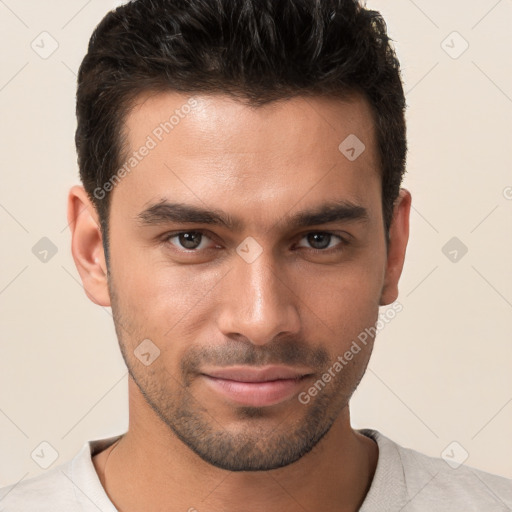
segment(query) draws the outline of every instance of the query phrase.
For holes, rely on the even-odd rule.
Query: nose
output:
[[[265,255],[265,250],[255,261],[248,263],[241,258],[235,258],[234,266],[227,276],[222,290],[221,311],[218,317],[218,327],[226,337],[241,336],[246,338],[256,345],[263,345],[270,342],[279,335],[288,334],[297,334],[300,329],[300,318],[297,306],[299,299],[288,276]]]

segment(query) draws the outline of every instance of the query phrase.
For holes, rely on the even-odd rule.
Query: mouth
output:
[[[309,369],[303,368],[295,368],[283,366],[274,366],[258,367],[239,366],[219,369],[205,370],[201,375],[210,389],[233,403],[248,406],[259,407],[275,405],[289,399],[295,395],[303,385],[304,381],[313,375]]]

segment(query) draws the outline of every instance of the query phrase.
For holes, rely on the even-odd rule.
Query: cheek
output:
[[[127,252],[115,262],[116,272],[115,281],[121,297],[123,310],[138,330],[144,329],[164,344],[176,337],[178,332],[182,336],[186,329],[187,333],[198,323],[197,318],[206,307],[211,307],[212,297],[211,293],[226,271],[194,265],[177,265],[165,258],[165,252],[142,250]]]
[[[341,266],[337,269],[331,269],[327,272],[318,270],[309,274],[305,272],[301,273],[300,281],[296,281],[295,290],[301,298],[303,314],[308,319],[307,330],[311,335],[316,332],[320,338],[331,345],[333,350],[339,351],[352,342],[361,333],[375,324],[378,318],[379,308],[379,302],[382,286],[382,273],[379,269],[382,262],[374,261],[360,261]]]
[[[366,327],[375,323],[378,315],[378,294],[374,283],[365,282],[360,279],[354,279],[346,277],[342,280],[328,282],[329,290],[323,293],[310,291],[305,297],[307,306],[318,318],[322,320],[328,328],[327,333],[335,334],[345,341],[348,336],[355,336]]]

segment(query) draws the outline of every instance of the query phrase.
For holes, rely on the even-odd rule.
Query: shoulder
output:
[[[66,476],[70,473],[70,461],[36,476],[24,479],[4,487],[0,488],[0,512],[28,512],[32,510],[40,512],[55,512],[66,511],[71,512],[76,510],[77,501],[74,487],[72,481]]]
[[[403,512],[427,510],[448,511],[454,510],[497,512],[512,510],[512,480],[463,464],[455,463],[456,454],[452,451],[447,454],[446,458],[430,456],[413,449],[402,446],[377,431],[370,429],[363,429],[364,433],[374,439],[379,447],[379,459],[376,476],[380,467],[379,478],[384,481],[388,475],[385,485],[376,484],[382,492],[384,487],[393,488],[402,501]]]
[[[473,467],[465,464],[458,464],[449,458],[432,457],[412,449],[399,446],[398,451],[403,464],[406,484],[418,492],[419,496],[423,495],[425,502],[434,505],[439,504],[441,500],[449,499],[453,506],[456,503],[467,510],[483,510],[485,505],[485,511],[512,510],[512,480]]]
[[[99,512],[115,512],[115,508],[106,494],[102,486],[91,458],[117,440],[121,435],[108,438],[95,440],[84,443],[81,448],[72,459],[36,476],[24,478],[17,482],[0,488],[0,512]]]

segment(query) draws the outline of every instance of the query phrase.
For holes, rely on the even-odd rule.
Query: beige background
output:
[[[512,72],[510,68],[512,1],[374,0],[367,5],[384,13],[402,65],[408,104],[409,156],[404,186],[412,192],[411,236],[398,300],[404,308],[379,334],[367,373],[352,401],[353,427],[374,427],[399,443],[437,457],[447,453],[460,460],[467,451],[466,464],[512,478],[512,328]],[[0,372],[0,486],[44,472],[30,455],[45,440],[59,453],[51,468],[71,458],[86,440],[114,435],[127,429],[127,373],[117,345],[110,309],[98,307],[86,298],[70,253],[70,234],[66,219],[66,191],[79,180],[74,146],[76,73],[92,30],[114,2],[95,0],[0,0],[0,43],[1,167],[0,212],[2,252],[0,271],[1,345]],[[50,238],[58,252],[44,264],[31,251],[42,237]],[[444,254],[443,247],[454,236],[469,249],[456,263]],[[49,50],[53,39],[59,44],[55,52],[44,59],[31,48],[32,41],[41,46]]]

